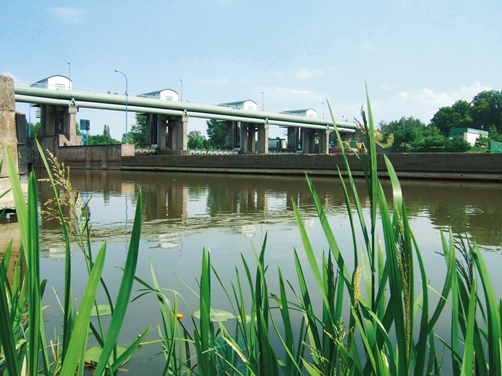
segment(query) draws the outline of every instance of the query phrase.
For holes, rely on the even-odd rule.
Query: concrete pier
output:
[[[14,93],[14,84],[12,78],[0,75],[0,159],[3,163],[0,172],[0,193],[7,191],[10,187],[9,175],[7,170],[6,151],[8,149],[15,162],[16,173],[19,174],[18,157],[18,143],[16,131],[16,125]],[[14,202],[12,194],[8,194],[0,199],[0,210],[7,208],[14,208]]]

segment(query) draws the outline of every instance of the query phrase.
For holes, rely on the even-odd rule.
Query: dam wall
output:
[[[232,173],[283,174],[338,175],[338,167],[344,175],[346,170],[342,155],[338,154],[323,155],[317,154],[283,154],[220,155],[162,156],[157,155],[126,157],[122,158],[122,169],[129,170],[208,172]],[[458,179],[502,180],[502,154],[474,153],[393,153],[385,154],[392,164],[399,177],[420,178]],[[353,175],[359,176],[365,175],[363,165],[367,163],[367,158],[366,154],[356,155],[348,155],[349,164]],[[379,176],[388,176],[383,154],[377,154]]]

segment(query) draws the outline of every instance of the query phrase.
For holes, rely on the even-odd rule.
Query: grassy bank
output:
[[[280,267],[272,271],[267,265],[267,240],[254,253],[254,261],[242,258],[241,265],[235,265],[235,278],[233,284],[221,279],[208,251],[203,252],[197,292],[199,307],[191,307],[192,317],[182,317],[178,312],[181,304],[185,304],[182,296],[159,285],[153,264],[150,276],[136,275],[141,227],[141,193],[138,198],[137,209],[122,279],[117,296],[111,296],[102,272],[106,254],[106,243],[97,255],[92,253],[88,218],[78,195],[65,182],[69,181],[64,167],[50,168],[50,163],[46,163],[54,193],[51,215],[59,218],[66,241],[65,288],[59,297],[63,322],[51,333],[45,333],[42,302],[47,281],[40,279],[37,193],[35,175],[30,175],[26,202],[16,178],[11,178],[21,232],[23,261],[16,265],[12,280],[6,280],[11,248],[7,249],[0,268],[0,331],[2,372],[9,375],[36,374],[115,374],[140,345],[148,346],[145,340],[149,327],[125,348],[118,347],[117,341],[129,304],[140,304],[137,299],[156,299],[161,321],[156,329],[165,366],[156,374],[233,375],[441,375],[447,368],[454,375],[501,375],[501,298],[496,296],[477,244],[450,233],[443,234],[441,251],[447,269],[442,286],[428,286],[428,278],[414,234],[410,227],[399,182],[390,162],[385,161],[392,186],[392,197],[386,197],[378,179],[373,123],[369,99],[366,112],[361,115],[366,128],[368,153],[360,156],[365,172],[370,218],[363,216],[363,207],[344,152],[346,178],[340,176],[349,218],[353,244],[338,245],[336,232],[329,226],[322,204],[310,179],[306,176],[329,249],[321,259],[317,259],[298,209],[293,207],[303,244],[292,250],[296,273],[296,281],[285,280]],[[70,253],[70,242],[77,243],[84,253],[89,277],[83,296],[72,296],[72,260]],[[223,289],[232,308],[229,313],[212,307],[211,295],[215,288]],[[97,291],[104,291],[108,301],[107,307],[97,306],[96,297]],[[451,324],[445,337],[438,323],[446,317]],[[93,336],[99,347],[88,351],[89,336]],[[103,314],[111,314],[110,325],[102,325]],[[278,279],[278,289],[271,291],[268,284]],[[7,162],[14,177],[14,163],[9,156]],[[136,296],[132,295],[134,282],[141,287]],[[305,278],[312,275],[316,283],[308,285]],[[314,297],[321,296],[321,303],[313,305]],[[65,194],[58,197],[58,186]]]

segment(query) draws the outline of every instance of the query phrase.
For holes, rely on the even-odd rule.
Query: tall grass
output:
[[[157,374],[232,375],[439,375],[450,372],[454,375],[501,375],[501,300],[495,294],[487,269],[476,242],[448,232],[441,235],[441,248],[446,272],[441,286],[431,286],[418,244],[410,225],[399,181],[389,160],[383,155],[392,190],[392,197],[386,197],[379,179],[371,105],[367,94],[366,111],[361,111],[363,132],[366,136],[367,153],[359,156],[365,170],[367,192],[359,194],[340,134],[334,129],[346,163],[338,168],[349,219],[352,244],[339,244],[311,180],[306,177],[329,250],[320,257],[313,247],[299,210],[293,202],[295,216],[302,241],[301,248],[292,250],[296,274],[294,281],[285,280],[280,267],[271,271],[266,262],[267,236],[259,251],[253,248],[254,262],[241,257],[241,264],[235,266],[235,279],[230,284],[219,277],[217,265],[212,265],[210,250],[203,250],[200,277],[196,294],[199,300],[198,311],[190,306],[191,318],[182,318],[179,305],[187,303],[178,292],[162,288],[151,265],[151,283],[143,276],[134,276],[138,254],[141,223],[141,210],[137,210],[124,274],[110,327],[106,335],[101,327],[90,326],[103,351],[95,369],[97,374],[114,373],[144,338],[146,332],[128,348],[125,355],[117,356],[116,342],[128,303],[134,277],[142,287],[134,300],[155,297],[162,318],[158,328],[158,339],[143,344],[162,343],[158,355],[164,357],[165,365]],[[72,306],[69,237],[62,218],[67,250],[64,302],[63,342],[59,355],[51,359],[48,354],[41,302],[46,281],[40,281],[38,259],[38,237],[35,177],[30,176],[27,205],[16,180],[12,180],[27,267],[25,276],[17,269],[10,284],[5,277],[12,247],[7,249],[0,268],[0,313],[6,320],[0,320],[2,354],[8,375],[51,373],[72,374],[76,368],[81,375],[84,362],[90,311],[99,285],[105,287],[101,277],[106,244],[95,259],[91,255],[89,228],[85,229],[84,241],[89,272],[89,281],[77,315]],[[213,307],[212,292],[220,288],[228,299],[232,312],[223,312]],[[438,323],[445,317],[451,322],[447,337],[439,336],[446,331]],[[364,209],[360,199],[364,196],[369,198],[369,210]],[[269,283],[277,279],[276,291],[271,291]],[[307,283],[309,273],[316,283]],[[137,204],[141,208],[141,194]]]
[[[7,148],[7,162],[21,236],[21,260],[26,263],[25,272],[21,267],[22,262],[15,265],[13,281],[8,281],[7,276],[12,247],[7,248],[0,267],[0,323],[1,362],[5,364],[4,374],[17,375],[59,374],[63,375],[84,374],[89,327],[92,307],[97,305],[96,296],[99,285],[104,283],[101,277],[106,253],[105,243],[94,260],[89,252],[86,256],[89,269],[89,278],[82,297],[77,297],[80,306],[77,311],[72,293],[72,267],[70,251],[70,237],[68,229],[68,221],[64,216],[55,181],[47,160],[43,157],[54,193],[54,203],[61,220],[62,229],[65,239],[65,274],[62,326],[62,343],[50,346],[54,351],[50,355],[44,326],[42,302],[47,281],[40,278],[40,257],[38,197],[35,173],[31,173],[28,180],[27,198],[25,198],[17,175],[14,162]],[[107,333],[103,335],[93,328],[93,332],[102,349],[94,374],[116,374],[118,369],[137,347],[147,334],[148,329],[118,357],[116,341],[128,306],[138,258],[141,226],[141,211],[137,209],[123,276],[111,321]],[[88,236],[84,248],[90,250],[90,240]],[[138,198],[138,204],[141,208],[141,193]],[[38,144],[40,155],[45,155]],[[84,233],[90,234],[84,225]]]

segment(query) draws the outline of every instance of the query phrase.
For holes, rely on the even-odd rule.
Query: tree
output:
[[[486,130],[488,130],[490,126],[494,125],[499,133],[502,133],[502,92],[493,90],[489,91],[485,91],[481,92],[474,97],[472,101],[472,118],[476,128]]]
[[[132,125],[131,129],[128,133],[128,143],[136,146],[140,146],[140,144],[146,143],[146,135],[147,131],[146,116],[142,114],[136,114],[136,123]],[[123,144],[125,141],[125,134],[122,139]]]
[[[29,137],[32,138],[36,138],[38,135],[41,125],[41,124],[42,123],[38,122],[34,124],[32,123],[28,123]]]
[[[208,147],[208,141],[205,137],[200,131],[196,130],[194,131],[190,131],[188,134],[188,141],[187,143],[188,149],[204,149]]]
[[[226,142],[227,126],[225,121],[219,121],[215,119],[211,119],[206,122],[208,139],[210,145],[215,148],[220,148],[226,146]]]
[[[408,129],[423,129],[427,126],[421,121],[412,117],[407,118],[403,116],[397,121],[392,121],[389,123],[383,122],[385,121],[380,122],[380,128],[382,135],[384,139],[388,139],[390,134],[394,134],[398,131],[404,131]]]
[[[412,144],[422,142],[424,137],[421,129],[417,128],[409,128],[404,130],[399,130],[394,133],[394,138],[393,149],[396,151],[406,151],[411,149]]]
[[[452,129],[457,128],[469,128],[474,126],[472,115],[472,107],[470,103],[464,100],[459,100],[452,106],[443,107],[438,110],[431,120],[431,124],[438,128],[443,135],[447,136]]]
[[[120,142],[119,141],[112,138],[110,133],[110,129],[108,125],[105,124],[103,128],[103,133],[100,135],[90,135],[88,140],[88,144],[91,145],[100,145],[117,144]]]

